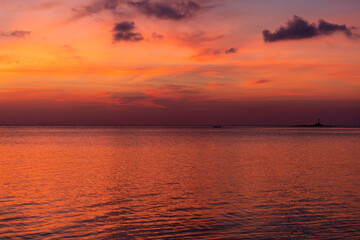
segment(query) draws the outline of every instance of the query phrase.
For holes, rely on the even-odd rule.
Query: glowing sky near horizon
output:
[[[243,111],[249,106],[257,105],[257,109],[267,109],[266,104],[270,102],[275,106],[295,101],[305,114],[311,107],[310,102],[321,102],[319,108],[327,102],[344,102],[338,109],[348,108],[350,115],[345,121],[335,118],[339,123],[360,124],[359,108],[353,103],[360,102],[360,15],[360,0],[305,0],[301,1],[289,0],[264,1],[222,0],[165,1],[159,0],[61,0],[1,0],[0,5],[0,111],[4,123],[28,124],[27,118],[30,124],[53,123],[71,123],[71,119],[87,124],[90,117],[97,124],[115,124],[148,123],[139,119],[149,117],[149,123],[174,124],[206,123],[201,114],[192,119],[171,119],[198,111],[204,112],[204,119],[219,114],[227,106],[229,113],[236,110]],[[62,116],[48,117],[51,111],[60,111]],[[270,30],[267,38],[263,30]],[[261,123],[279,123],[275,120]],[[321,18],[326,24],[320,27]],[[157,117],[149,116],[156,111]],[[302,29],[297,28],[305,21]],[[218,121],[226,122],[226,118]],[[259,117],[254,113],[253,118]]]

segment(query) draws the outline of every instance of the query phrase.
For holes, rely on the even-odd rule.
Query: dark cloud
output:
[[[334,24],[329,23],[321,19],[320,18],[318,28],[318,32],[323,35],[328,35],[337,32],[342,32],[349,37],[355,35],[351,30],[355,28],[351,27],[349,29],[346,25],[342,25]]]
[[[344,33],[344,34],[349,37],[357,35],[352,32],[352,28],[350,28],[345,25],[341,25],[329,23],[323,20],[319,20],[318,26],[314,23],[310,23],[304,19],[295,15],[292,20],[289,20],[286,26],[282,26],[277,30],[271,33],[268,29],[263,31],[264,42],[272,42],[284,40],[295,40],[311,38],[323,35],[328,35],[332,34],[336,32],[340,32]]]
[[[143,14],[150,17],[154,17],[159,19],[174,20],[179,20],[186,19],[192,17],[194,13],[201,9],[206,9],[209,2],[212,2],[209,0],[198,0],[194,1],[190,0],[124,0],[96,0],[90,4],[81,6],[76,8],[73,8],[74,14],[70,21],[79,19],[80,18],[93,15],[98,14],[104,11],[110,11],[115,15],[124,14],[123,10],[124,11],[128,11],[130,7]],[[200,7],[200,6],[197,2],[201,2],[204,7]]]
[[[144,39],[141,33],[125,32],[117,32],[119,33],[115,33],[113,37],[114,37],[114,41],[129,41],[133,42],[142,41]]]
[[[267,42],[273,42],[281,40],[286,40],[299,39],[310,38],[318,35],[317,28],[315,24],[310,24],[305,20],[297,16],[294,16],[292,20],[288,21],[287,25],[285,27],[283,26],[274,32],[271,33],[268,29],[263,31],[264,40]]]
[[[115,24],[115,26],[113,30],[114,31],[128,32],[133,30],[134,28],[135,30],[135,24],[134,22],[124,21],[123,22]]]
[[[26,36],[31,34],[31,32],[29,31],[15,30],[17,31],[7,32],[0,32],[0,36],[5,37],[15,37],[22,38],[26,37]]]
[[[144,39],[141,33],[133,32],[133,31],[135,28],[135,24],[134,22],[124,21],[123,22],[117,23],[115,25],[113,29],[114,33],[115,32],[113,36],[114,41],[127,41],[136,42],[141,41]]]
[[[196,2],[192,1],[158,1],[156,2],[148,0],[143,0],[141,1],[128,1],[128,4],[134,7],[144,14],[151,17],[155,17],[159,19],[180,20],[188,18],[192,16],[194,12],[199,11],[200,7]]]
[[[235,48],[231,48],[227,50],[226,49],[225,54],[230,54],[238,52],[237,51],[237,49]]]

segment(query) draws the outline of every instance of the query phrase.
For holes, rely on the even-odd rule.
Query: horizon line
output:
[[[308,124],[301,125],[297,124],[297,125],[284,124],[278,125],[271,124],[267,125],[266,124],[260,125],[232,125],[234,124],[226,125],[218,124],[214,125],[210,124],[204,125],[187,125],[176,124],[170,125],[158,125],[154,124],[138,125],[106,125],[102,124],[96,125],[95,124],[91,125],[87,125],[65,124],[47,124],[39,125],[37,124],[33,125],[11,124],[6,124],[4,125],[0,125],[0,127],[211,127],[215,126],[228,127],[307,127],[312,128],[312,125],[306,125]],[[350,125],[325,125],[324,128],[334,128],[345,127],[360,128],[360,125],[354,125],[348,124]]]

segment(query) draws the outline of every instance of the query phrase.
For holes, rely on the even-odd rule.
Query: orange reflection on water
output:
[[[359,129],[339,129],[233,128],[228,129],[186,128],[1,128],[0,135],[0,237],[19,238],[131,238],[205,238],[305,238],[350,237],[359,232],[358,211],[358,177],[360,153],[357,146],[360,136]]]

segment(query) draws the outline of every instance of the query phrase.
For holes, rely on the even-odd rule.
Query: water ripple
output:
[[[234,129],[214,132],[208,129],[123,129],[116,128],[100,129],[47,128],[14,129],[1,128],[0,145],[0,239],[225,239],[360,239],[359,195],[358,174],[360,170],[360,152],[358,146],[360,131],[328,129],[323,133],[311,130],[302,131],[291,129]]]

